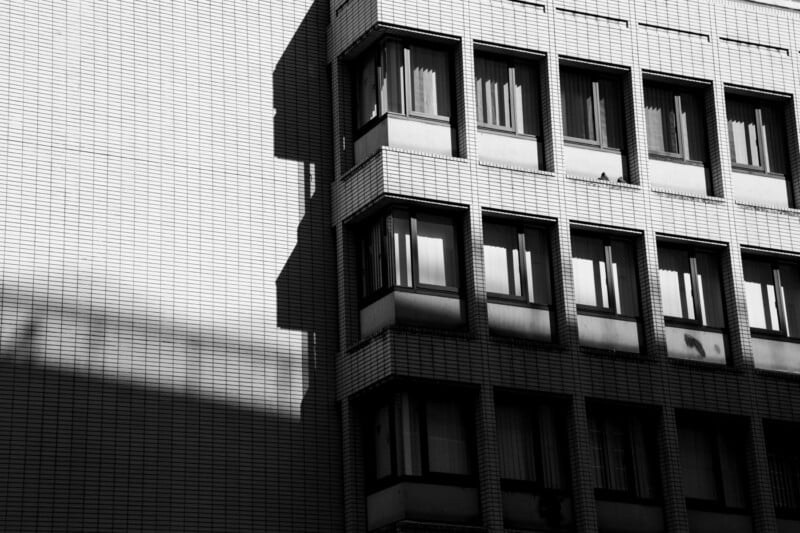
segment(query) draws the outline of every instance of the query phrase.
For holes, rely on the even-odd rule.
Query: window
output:
[[[487,293],[492,297],[517,299],[528,303],[549,306],[552,300],[549,249],[546,232],[541,229],[524,226],[517,226],[499,222],[484,222],[484,255]]]
[[[651,82],[645,82],[644,88],[648,146],[651,156],[661,156],[688,161],[707,162],[707,147],[703,93],[686,88],[663,85]]]
[[[715,328],[724,328],[725,320],[722,293],[722,285],[718,255],[712,252],[702,251],[689,248],[680,248],[660,245],[658,250],[661,293],[664,316],[673,320],[699,326]]]
[[[736,167],[752,171],[758,171],[766,173],[787,174],[787,144],[786,139],[785,106],[770,102],[729,94],[726,98],[727,114],[732,164]]]
[[[587,410],[590,436],[594,460],[594,474],[596,493],[599,498],[627,498],[645,500],[657,499],[659,493],[655,454],[655,430],[647,421],[653,419],[644,413],[607,408],[603,409],[591,408]]]
[[[776,513],[780,517],[800,519],[800,429],[796,424],[774,423],[765,423],[765,435],[768,457],[771,487]]]
[[[621,240],[579,233],[572,236],[573,272],[576,300],[580,310],[589,311],[597,311],[610,314],[631,317],[637,317],[639,313],[638,294],[638,287],[633,247],[630,242]]]
[[[800,265],[754,257],[744,257],[743,261],[746,297],[750,327],[758,333],[800,339]]]
[[[475,479],[472,413],[469,402],[459,395],[425,395],[417,393],[399,392],[375,403],[366,416],[367,456],[367,476],[374,489],[390,485],[401,479],[418,479],[438,483],[461,484],[474,484]]]
[[[374,119],[387,113],[422,116],[447,120],[451,117],[451,83],[450,54],[446,49],[415,43],[411,44],[388,38],[366,53],[356,65],[356,122],[359,129]]]
[[[501,478],[505,488],[516,487],[546,489],[568,489],[568,469],[563,451],[566,447],[566,429],[563,422],[566,414],[564,410],[545,404],[530,406],[524,406],[519,398],[503,397],[497,399],[496,408],[497,434],[499,453]]]
[[[361,265],[361,297],[367,301],[395,288],[418,289],[429,289],[457,293],[459,285],[459,260],[457,241],[458,229],[453,219],[442,215],[416,212],[397,208],[367,226],[360,239]]]
[[[475,60],[477,113],[479,125],[486,127],[504,130],[516,133],[539,136],[541,130],[539,82],[535,64],[509,58],[503,59],[478,53]]]
[[[624,150],[624,124],[622,86],[618,78],[593,71],[582,71],[564,68],[561,73],[561,85],[564,134],[567,140],[593,144],[603,148]]]
[[[747,507],[747,496],[745,486],[745,466],[742,444],[745,435],[736,425],[708,417],[678,416],[678,431],[684,487],[688,505],[694,507],[743,509]]]

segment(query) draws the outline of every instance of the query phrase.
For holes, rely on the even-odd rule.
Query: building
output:
[[[225,3],[2,3],[0,123],[3,221],[0,335],[0,530],[309,531],[791,532],[800,529],[800,110],[800,12],[792,1],[472,0],[306,0],[292,3],[255,0]]]

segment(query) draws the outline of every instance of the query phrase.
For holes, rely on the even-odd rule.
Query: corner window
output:
[[[365,424],[367,436],[368,480],[374,488],[385,486],[404,478],[430,481],[435,483],[474,484],[474,441],[471,417],[470,402],[460,397],[429,395],[419,393],[402,392],[393,394],[375,404],[367,414]]]
[[[597,145],[598,147],[624,150],[624,121],[622,87],[619,78],[593,71],[583,71],[562,67],[561,78],[562,108],[565,140]]]
[[[755,333],[800,339],[800,266],[775,260],[771,261],[765,258],[745,257],[743,262],[748,315],[750,326]]]
[[[477,116],[479,125],[490,128],[500,129],[520,134],[539,136],[541,130],[539,82],[535,64],[512,58],[504,58],[483,54],[477,54],[475,59]]]
[[[367,300],[393,288],[430,289],[457,293],[459,285],[459,258],[457,242],[458,231],[455,221],[448,216],[397,209],[393,209],[390,214],[380,217],[367,226],[360,239],[361,263],[361,297]]]
[[[546,232],[542,229],[498,222],[484,222],[484,255],[487,293],[491,297],[511,298],[530,303],[549,306],[552,300],[549,249]]]
[[[726,103],[732,164],[736,167],[752,171],[759,171],[764,173],[787,174],[787,154],[785,105],[752,98],[729,94],[726,98]]]
[[[800,428],[795,424],[765,422],[765,437],[768,457],[770,481],[776,513],[779,518],[791,518],[800,521]]]
[[[701,327],[724,328],[725,324],[719,257],[715,253],[696,250],[692,248],[680,248],[668,246],[659,246],[658,252],[661,293],[664,317]]]
[[[425,116],[447,120],[451,117],[451,79],[450,54],[448,50],[420,43],[408,43],[388,38],[366,53],[356,65],[356,127],[361,128],[373,119],[388,113]]]
[[[579,233],[572,236],[572,260],[576,302],[580,310],[601,312],[608,314],[630,317],[639,316],[638,287],[633,246],[627,241]]]
[[[743,509],[747,508],[747,497],[745,481],[745,465],[743,445],[745,434],[736,425],[708,417],[690,416],[678,416],[678,431],[685,496],[689,507],[710,510]]]
[[[707,149],[705,117],[702,93],[685,88],[659,84],[646,81],[644,87],[648,148],[651,156],[662,156],[684,161],[707,162]]]
[[[659,496],[656,462],[655,434],[654,427],[647,421],[653,417],[645,417],[644,413],[606,408],[587,408],[589,428],[594,461],[594,476],[597,498],[654,500]]]

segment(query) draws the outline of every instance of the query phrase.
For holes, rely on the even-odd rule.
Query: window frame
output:
[[[743,425],[725,417],[721,420],[697,413],[678,413],[677,422],[678,432],[682,426],[702,432],[711,437],[713,470],[715,490],[718,495],[716,499],[699,498],[686,496],[684,487],[684,497],[687,508],[730,514],[750,514],[752,508],[748,505],[750,489],[748,485],[749,476],[744,449],[740,447],[737,454],[745,503],[745,507],[734,507],[726,504],[726,488],[723,478],[719,440],[736,433],[744,439],[745,433]],[[683,469],[683,463],[679,462],[681,469]],[[712,417],[718,417],[715,413]]]
[[[357,244],[359,289],[358,294],[359,306],[362,308],[394,291],[400,291],[461,297],[464,279],[464,270],[463,243],[462,222],[457,212],[434,209],[421,209],[411,206],[390,206],[360,225],[356,232]],[[443,286],[419,283],[418,217],[420,215],[446,218],[451,222],[454,232],[455,259],[457,266],[455,270],[456,285]],[[394,248],[389,241],[389,231],[387,219],[390,217],[395,218],[399,214],[406,214],[409,225],[412,287],[396,285],[391,268],[396,260]],[[366,260],[364,246],[371,229],[376,224],[381,224],[381,268],[384,284],[369,294],[365,293]]]
[[[683,108],[683,95],[689,95],[697,98],[703,111],[702,117],[703,138],[705,142],[705,159],[698,160],[689,158],[689,132],[683,120],[676,120],[678,145],[678,153],[650,149],[648,142],[648,155],[652,158],[685,163],[699,166],[708,167],[710,155],[706,109],[705,87],[688,86],[672,84],[656,79],[652,79],[645,77],[643,81],[643,88],[645,92],[645,108],[646,106],[646,91],[648,87],[668,91],[673,95],[673,109],[677,118],[681,115]],[[646,129],[648,126],[646,120],[645,122]]]
[[[479,116],[475,117],[479,129],[501,133],[511,134],[528,138],[539,140],[543,139],[542,92],[541,67],[538,60],[521,58],[511,55],[505,55],[495,52],[489,52],[478,49],[474,55],[475,60],[481,58],[505,64],[508,72],[509,92],[509,120],[512,124],[507,127],[493,125],[483,122]],[[518,106],[516,94],[516,70],[518,66],[525,66],[531,69],[534,74],[536,96],[537,114],[538,120],[535,126],[537,133],[526,133],[522,131],[516,119]],[[478,97],[477,92],[477,69],[475,69],[476,101]],[[476,104],[476,115],[478,106]]]
[[[351,65],[351,79],[353,80],[352,109],[359,110],[359,79],[361,70],[371,54],[375,64],[375,80],[376,116],[359,125],[357,112],[352,113],[354,138],[358,139],[378,123],[390,115],[433,121],[439,123],[455,124],[457,115],[456,108],[456,87],[453,45],[420,39],[411,39],[394,35],[389,35],[381,38],[352,60]],[[411,51],[412,47],[426,48],[430,50],[445,52],[447,57],[448,93],[450,104],[450,116],[429,114],[413,110],[412,101],[412,94]],[[397,42],[402,48],[402,80],[399,80],[403,91],[401,102],[402,112],[388,110],[388,102],[384,102],[381,95],[380,81],[382,77],[384,56],[383,52],[388,42]]]
[[[577,303],[576,297],[576,310],[581,314],[603,317],[608,317],[635,322],[639,322],[642,315],[641,292],[641,279],[637,257],[637,250],[635,238],[605,233],[598,233],[581,229],[577,229],[570,232],[570,237],[577,236],[586,237],[601,241],[603,249],[606,268],[606,285],[608,289],[608,309],[601,306],[595,306]],[[624,243],[630,246],[631,255],[634,260],[632,266],[637,288],[637,315],[630,315],[616,312],[616,305],[619,297],[617,293],[620,289],[614,283],[613,267],[609,269],[608,265],[613,265],[613,254],[612,245],[613,241]],[[570,260],[575,260],[574,249]],[[573,291],[575,281],[573,268]]]
[[[622,70],[618,72],[610,72],[589,66],[585,68],[571,64],[562,64],[559,70],[560,78],[563,79],[565,72],[570,72],[589,75],[591,79],[592,93],[592,118],[597,138],[596,140],[570,136],[566,134],[566,126],[562,124],[563,139],[565,143],[586,147],[590,147],[600,150],[618,153],[625,155],[627,151],[628,134],[626,126],[625,107],[626,106],[623,89],[624,74]],[[620,148],[608,146],[607,132],[601,128],[600,91],[600,81],[610,81],[615,83],[620,93],[620,109],[621,113],[619,117],[621,136]],[[566,108],[562,98],[562,121]]]
[[[771,108],[782,117],[788,103],[780,100],[770,100],[733,92],[725,92],[726,119],[729,142],[729,148],[731,156],[730,161],[732,169],[749,173],[778,177],[782,177],[788,180],[791,174],[789,159],[789,138],[786,124],[781,128],[785,151],[785,163],[786,173],[771,171],[770,166],[769,145],[766,141],[765,131],[762,114],[765,107]],[[759,165],[753,165],[734,162],[735,148],[731,122],[727,109],[730,100],[746,104],[753,110],[756,129],[756,138],[759,160]],[[781,114],[781,105],[784,109]]]
[[[749,311],[748,305],[748,324],[752,335],[759,337],[777,339],[787,342],[795,342],[800,344],[800,331],[794,336],[788,335],[788,310],[784,293],[780,268],[782,266],[790,266],[800,269],[800,263],[780,259],[773,256],[764,256],[744,253],[742,257],[742,261],[751,261],[763,264],[769,265],[772,274],[774,297],[775,295],[779,326],[778,331],[750,326]]]
[[[595,418],[595,425],[602,421],[602,427],[605,428],[609,420],[614,420],[624,425],[625,435],[625,441],[624,460],[627,471],[626,482],[629,488],[625,489],[614,489],[594,486],[595,499],[609,501],[636,503],[648,505],[660,505],[662,501],[661,473],[659,468],[658,453],[657,428],[651,418],[645,415],[654,415],[657,410],[644,407],[632,407],[615,405],[603,402],[587,406],[587,424],[589,428],[589,444],[593,449],[593,438],[591,434],[591,419]],[[634,456],[634,439],[630,420],[637,417],[642,426],[643,438],[652,484],[653,495],[649,497],[637,495],[637,468]],[[609,459],[608,431],[603,429],[604,443],[605,469],[610,469],[612,463]],[[592,458],[592,477],[597,466]]]
[[[361,441],[365,449],[364,458],[365,489],[368,495],[403,482],[415,482],[466,487],[477,487],[479,480],[476,424],[474,418],[476,403],[469,390],[459,390],[455,387],[442,391],[435,391],[423,386],[394,386],[383,392],[364,399],[361,414],[361,426],[364,430]],[[459,408],[467,438],[467,457],[470,474],[456,474],[430,471],[430,451],[428,441],[427,411],[429,402],[439,400],[453,400],[455,396],[454,404]],[[407,474],[399,472],[398,455],[402,450],[398,449],[398,426],[396,418],[396,404],[404,394],[408,396],[410,402],[420,409],[418,420],[419,450],[419,460],[420,474]],[[378,479],[375,471],[376,463],[376,444],[373,435],[369,429],[379,410],[388,406],[390,438],[389,442],[391,467],[389,474]]]
[[[725,287],[721,248],[707,247],[700,245],[685,245],[668,241],[658,241],[657,250],[666,249],[687,252],[689,260],[691,286],[691,291],[693,302],[694,319],[681,317],[668,316],[664,313],[663,304],[663,294],[661,294],[662,304],[662,316],[666,325],[671,325],[693,329],[716,332],[726,334],[729,326],[729,320],[725,296]],[[696,253],[705,253],[716,257],[719,270],[719,277],[723,327],[710,326],[702,324],[702,306],[700,302],[703,296],[699,291],[697,260]],[[659,261],[659,291],[661,291],[661,285],[660,278],[661,266]]]
[[[547,226],[526,223],[521,221],[499,218],[485,217],[483,220],[484,238],[482,246],[486,246],[485,232],[486,224],[493,224],[513,229],[517,235],[516,248],[519,252],[519,270],[521,289],[521,295],[517,296],[509,294],[486,291],[487,300],[545,310],[553,310],[555,295],[553,277],[553,259],[552,248],[550,240],[551,232]],[[527,257],[523,251],[527,251],[527,245],[525,237],[526,230],[532,230],[541,232],[545,238],[546,244],[550,304],[546,304],[529,301],[527,273]],[[487,267],[484,254],[484,283],[486,283],[486,273]]]

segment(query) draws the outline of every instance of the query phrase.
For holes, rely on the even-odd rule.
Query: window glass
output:
[[[368,58],[363,62],[358,72],[357,101],[358,101],[357,112],[357,120],[359,127],[378,115],[378,108],[376,78],[376,62],[373,54],[369,54]]]
[[[485,223],[484,228],[484,252],[487,292],[516,296],[522,296],[522,288],[520,282],[520,263],[518,238],[517,229],[511,226],[489,223]]]
[[[530,302],[546,305],[551,305],[552,293],[550,281],[550,268],[549,247],[546,232],[539,229],[525,228],[526,258],[526,274],[528,289],[528,298]]]
[[[417,220],[417,240],[419,279],[420,284],[450,287],[458,286],[458,268],[454,226],[450,219],[443,217],[427,215],[418,215]]]
[[[794,338],[800,338],[800,266],[796,265],[781,265],[780,269],[783,298],[786,307],[787,335]]]
[[[617,418],[605,417],[601,419],[590,417],[590,434],[594,458],[595,486],[599,488],[621,491],[630,491],[627,452],[627,432],[621,420]]]
[[[515,68],[515,97],[514,99],[516,104],[514,117],[517,125],[517,131],[525,134],[540,135],[539,97],[538,78],[532,65],[516,63]]]
[[[659,269],[662,303],[664,314],[666,316],[689,319],[695,319],[695,310],[692,289],[692,278],[690,268],[689,255],[688,251],[668,248],[659,248],[658,252],[659,258]]]
[[[433,472],[453,474],[471,474],[467,429],[462,409],[458,402],[451,400],[441,400],[437,399],[427,401],[427,430],[429,461],[429,470]]]
[[[705,326],[716,327],[724,327],[725,323],[724,318],[724,311],[723,300],[721,290],[721,278],[718,257],[712,254],[699,252],[696,254],[697,268],[697,281],[699,286],[697,291],[701,296],[701,303],[702,323]]]
[[[775,508],[782,510],[800,510],[800,432],[796,425],[780,424],[766,424],[765,433],[772,492]]]
[[[479,123],[491,126],[511,128],[511,114],[509,68],[506,63],[479,56],[476,59],[476,88],[478,119]]]
[[[785,121],[785,117],[783,113],[771,106],[761,106],[761,117],[763,125],[765,142],[767,147],[766,154],[768,162],[768,171],[783,174],[787,172],[786,164],[787,164],[785,131],[786,133]]]
[[[507,479],[535,481],[537,477],[535,463],[534,437],[535,433],[531,416],[524,408],[516,405],[497,403],[497,433],[500,463],[501,477]]]
[[[422,475],[420,424],[420,404],[406,393],[399,395],[395,406],[396,412],[395,416],[396,424],[396,443],[398,467],[398,472],[405,475]]]
[[[675,97],[672,91],[659,87],[645,86],[645,103],[647,127],[648,148],[652,152],[662,152],[678,154],[680,152],[678,138],[679,133],[675,110]]]
[[[773,270],[771,265],[765,262],[745,259],[743,261],[747,307],[750,327],[755,328],[779,331],[780,327],[775,288]]]
[[[702,94],[688,93],[680,93],[682,112],[681,119],[686,135],[688,141],[687,158],[694,161],[707,161],[707,139],[706,134],[704,104]]]
[[[693,427],[679,426],[678,430],[685,495],[690,498],[713,500],[718,498],[714,461],[714,447],[711,434]]]
[[[616,313],[625,316],[638,316],[638,285],[636,277],[635,261],[631,244],[623,241],[612,241],[611,245],[612,249],[613,270],[612,271],[617,296],[616,301]]]
[[[731,148],[732,152],[731,156],[734,163],[753,166],[761,166],[756,128],[755,113],[754,107],[750,104],[741,100],[728,98],[726,102]]]
[[[575,295],[577,304],[608,309],[610,307],[608,293],[605,253],[602,241],[600,239],[579,235],[572,235],[573,257],[573,277],[575,285]]]
[[[410,51],[411,59],[411,76],[412,110],[424,114],[445,117],[450,117],[450,96],[448,62],[447,52],[418,46],[412,46]]]
[[[539,448],[541,452],[541,459],[542,469],[541,476],[544,486],[548,488],[561,489],[567,488],[569,484],[565,454],[566,446],[565,426],[562,424],[565,418],[563,410],[542,403],[537,409],[539,425]]]
[[[406,287],[413,286],[412,277],[411,231],[408,215],[398,212],[394,212],[392,219],[393,241],[394,256],[393,259],[394,280],[395,286]]]
[[[384,220],[382,217],[379,221],[370,226],[366,234],[362,238],[361,246],[362,268],[362,296],[368,296],[384,287],[383,246],[382,247]]]
[[[602,79],[598,81],[599,87],[599,105],[600,127],[606,146],[613,148],[622,148],[623,144],[623,116],[622,97],[620,85],[616,80]]]
[[[381,98],[386,110],[397,113],[404,113],[404,103],[405,99],[404,90],[404,68],[403,64],[404,50],[402,43],[395,41],[387,41],[382,50],[381,81]]]
[[[375,460],[375,479],[379,480],[392,474],[391,447],[391,439],[390,412],[388,405],[385,405],[378,409],[373,420],[372,430],[373,436]]]
[[[568,137],[572,137],[590,140],[598,140],[594,122],[593,99],[593,86],[591,77],[585,74],[571,71],[562,71],[561,81],[562,103],[562,111],[565,135]]]

